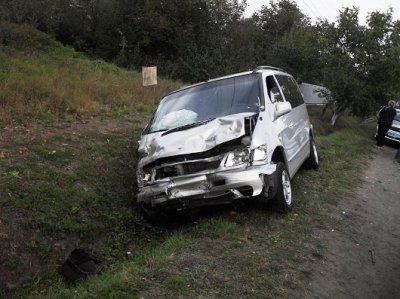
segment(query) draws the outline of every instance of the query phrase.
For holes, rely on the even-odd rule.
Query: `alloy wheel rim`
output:
[[[292,196],[290,179],[288,174],[286,170],[285,169],[282,173],[282,184],[285,201],[286,202],[288,206],[290,206],[292,202]]]
[[[313,151],[316,163],[319,164],[319,159],[316,147],[314,140],[312,144],[313,146]]]

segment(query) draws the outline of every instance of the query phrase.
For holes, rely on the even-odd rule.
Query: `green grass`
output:
[[[216,215],[208,221],[199,223],[196,229],[200,236],[204,236],[205,233],[209,237],[214,238],[218,238],[223,235],[228,236],[236,232],[237,230],[237,225],[232,217],[220,216],[221,215]],[[234,211],[232,214],[236,214]]]
[[[64,298],[109,297],[134,298],[144,296],[176,297],[182,295],[189,297],[195,296],[229,298],[234,297],[270,297],[285,298],[305,293],[312,270],[312,261],[321,259],[324,249],[318,240],[314,239],[314,231],[330,225],[326,217],[329,206],[335,205],[348,190],[352,190],[360,181],[360,172],[365,166],[373,141],[369,138],[371,127],[359,124],[357,126],[341,130],[325,136],[316,136],[321,157],[321,168],[317,171],[301,169],[293,181],[297,205],[291,213],[281,215],[259,206],[250,206],[234,211],[228,209],[207,213],[193,222],[176,229],[170,228],[153,231],[136,232],[136,238],[149,239],[135,246],[135,255],[132,261],[116,254],[132,245],[125,242],[127,246],[103,243],[112,248],[101,255],[106,259],[115,250],[115,262],[111,263],[101,275],[80,284],[76,287],[70,287],[64,284],[61,279],[54,277],[46,284],[38,284],[42,287],[30,287],[26,288],[35,298],[43,289],[49,298],[57,297]],[[109,157],[113,154],[100,146],[88,146],[91,155]],[[111,233],[123,240],[128,232],[132,232],[132,227],[118,226]],[[90,238],[90,230],[84,226],[82,239]],[[116,223],[108,219],[110,225],[102,228],[108,229]],[[134,213],[126,218],[122,217],[122,221],[136,217]],[[104,185],[104,190],[112,188],[114,184]],[[124,209],[124,205],[117,207],[119,213]],[[89,164],[84,164],[83,169],[90,168]],[[82,210],[88,212],[88,208],[85,204]],[[84,173],[78,173],[77,177],[84,177]],[[99,231],[93,231],[94,236]],[[103,203],[111,200],[112,196]]]
[[[232,211],[228,208],[211,212],[177,228],[153,228],[148,226],[134,209],[136,143],[141,127],[137,118],[119,119],[106,118],[84,123],[60,123],[53,126],[31,125],[27,132],[24,126],[5,129],[7,143],[0,143],[0,150],[5,152],[7,158],[0,161],[0,209],[1,213],[0,236],[2,240],[0,248],[8,262],[0,265],[3,273],[14,273],[13,283],[1,291],[8,295],[85,298],[89,296],[110,297],[138,296],[146,292],[172,297],[182,294],[189,297],[197,295],[227,297],[238,295],[245,297],[258,296],[266,292],[273,297],[291,296],[292,292],[304,289],[311,271],[306,265],[310,258],[318,259],[324,249],[313,238],[313,230],[326,225],[326,211],[329,205],[335,205],[345,193],[359,183],[360,175],[373,142],[370,138],[371,126],[357,123],[328,135],[316,137],[321,157],[321,168],[317,171],[301,169],[294,179],[296,205],[292,213],[281,215],[261,207],[252,205]],[[64,284],[57,271],[61,259],[76,246],[87,248],[99,256],[106,266],[102,274],[74,287]],[[34,264],[22,281],[18,277],[18,269],[22,269],[27,258]],[[206,256],[189,256],[192,252],[207,252]],[[133,259],[126,259],[126,251],[134,252]],[[194,261],[201,257],[201,262]]]
[[[179,275],[174,275],[167,278],[165,284],[167,289],[168,289],[176,293],[182,293],[186,291],[190,285],[190,283],[187,277]]]
[[[134,261],[128,259],[120,261],[114,265],[105,273],[97,277],[96,280],[90,280],[82,282],[78,288],[66,288],[65,284],[60,280],[54,282],[50,289],[50,293],[43,297],[52,298],[85,298],[89,297],[112,298],[139,298],[138,293],[139,290],[145,288],[149,285],[149,280],[145,277],[145,273],[150,272],[161,261],[168,259],[169,256],[184,247],[191,243],[181,232],[175,232],[166,237],[163,243],[156,245],[148,245],[137,252]],[[184,277],[178,276],[168,278],[166,282],[167,287],[176,292],[181,292],[185,290],[188,282]],[[39,294],[30,294],[35,298]]]
[[[155,102],[165,94],[181,85],[181,83],[160,79],[156,89],[141,87],[141,74],[134,71],[127,71],[100,60],[92,60],[82,54],[60,44],[47,35],[27,25],[16,25],[0,21],[0,85],[0,126],[13,122],[24,123],[35,121],[44,121],[51,122],[58,119],[79,119],[99,115],[113,116],[119,118],[126,115],[130,115],[134,112],[150,113]]]

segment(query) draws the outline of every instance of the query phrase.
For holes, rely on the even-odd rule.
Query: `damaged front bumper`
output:
[[[236,199],[260,195],[263,191],[268,190],[267,182],[274,182],[271,178],[274,174],[276,169],[276,164],[264,164],[256,166],[244,166],[231,169],[216,170],[212,172],[194,174],[177,177],[163,179],[141,188],[137,198],[139,203],[147,205],[153,208],[169,206],[179,210],[194,207],[216,205],[230,203]]]

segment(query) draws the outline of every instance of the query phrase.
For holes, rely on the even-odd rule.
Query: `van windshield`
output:
[[[199,85],[173,93],[165,97],[161,102],[156,112],[152,122],[149,128],[149,133],[169,130],[179,127],[209,120],[219,117],[245,112],[259,112],[260,106],[259,81],[259,74],[250,74],[241,76],[220,80]]]

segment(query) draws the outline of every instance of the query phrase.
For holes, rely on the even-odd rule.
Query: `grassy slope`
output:
[[[81,54],[54,41],[51,37],[28,26],[19,26],[6,23],[0,21],[0,124],[9,123],[13,120],[19,121],[67,118],[73,118],[91,115],[107,114],[111,115],[130,114],[138,110],[145,112],[151,110],[153,103],[168,91],[177,88],[178,83],[164,80],[160,80],[156,90],[141,87],[141,78],[139,73],[125,70],[99,60],[91,60]]]
[[[91,61],[79,54],[54,42],[46,36],[26,27],[17,27],[2,23],[1,27],[0,70],[0,86],[1,122],[5,124],[0,136],[0,150],[5,152],[6,158],[0,161],[0,253],[0,273],[8,273],[0,277],[0,294],[21,295],[74,298],[89,297],[168,297],[200,295],[204,297],[279,297],[298,296],[299,292],[305,291],[313,260],[318,260],[323,250],[313,236],[313,231],[329,223],[325,218],[326,210],[339,199],[341,194],[358,182],[358,175],[364,164],[372,142],[369,138],[369,128],[352,119],[339,122],[342,129],[327,136],[317,136],[322,158],[322,167],[318,172],[303,170],[296,176],[294,183],[297,205],[292,213],[281,215],[257,207],[231,212],[228,208],[218,212],[208,213],[191,224],[170,228],[148,228],[132,208],[134,193],[135,142],[143,122],[149,115],[144,113],[159,94],[177,84],[163,81],[156,95],[149,91],[142,94],[137,73],[124,71],[99,61]],[[56,271],[60,261],[73,246],[84,246],[98,254],[105,263],[106,269],[103,274],[75,287],[66,286]],[[74,119],[100,114],[100,118],[82,122]],[[126,250],[136,254],[132,260],[125,257]],[[323,123],[319,122],[320,132],[325,131]],[[9,38],[4,39],[7,29]]]
[[[107,260],[105,265],[110,265],[123,256],[127,248],[132,250],[144,243],[155,242],[160,231],[148,230],[151,237],[147,236],[136,214],[132,213],[135,181],[135,152],[137,138],[156,100],[169,91],[177,88],[180,83],[160,79],[157,89],[142,89],[140,74],[124,70],[98,60],[92,60],[56,42],[48,36],[29,27],[0,22],[0,152],[5,153],[5,159],[0,159],[0,268],[0,294],[7,289],[13,291],[25,284],[29,289],[34,284],[45,285],[59,275],[56,272],[60,259],[75,246],[88,247]]]

